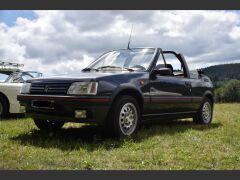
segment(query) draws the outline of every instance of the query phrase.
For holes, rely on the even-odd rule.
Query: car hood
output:
[[[55,81],[53,82],[62,81],[80,81],[78,80],[84,81],[95,80],[99,78],[101,78],[113,76],[127,76],[135,74],[141,74],[144,72],[138,72],[120,71],[107,71],[105,72],[82,72],[74,74],[66,74],[62,75],[54,76],[43,78],[38,78],[29,80],[26,82],[38,82]]]
[[[0,82],[0,87],[20,87],[24,84],[22,83],[10,83]]]

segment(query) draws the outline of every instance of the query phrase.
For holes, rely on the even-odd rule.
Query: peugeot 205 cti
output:
[[[170,51],[163,51],[159,48],[131,48],[111,51],[104,54],[97,59],[80,73],[63,77],[57,77],[28,80],[22,87],[21,94],[17,96],[20,104],[26,108],[26,113],[33,118],[37,127],[42,130],[52,130],[61,128],[65,122],[89,123],[93,123],[105,126],[105,131],[119,137],[129,136],[136,132],[140,124],[150,120],[192,118],[195,123],[207,124],[211,123],[213,110],[213,86],[211,80],[200,71],[195,75],[190,74],[189,70],[183,55]]]

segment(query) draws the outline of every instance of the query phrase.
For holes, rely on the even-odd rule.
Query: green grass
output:
[[[30,118],[2,120],[0,122],[0,169],[240,169],[240,104],[215,104],[213,124],[206,126],[193,124],[190,119],[184,120],[145,126],[132,138],[121,140],[101,138],[101,133],[99,128],[92,126],[73,124],[66,124],[61,132],[47,134],[39,131],[35,126]]]

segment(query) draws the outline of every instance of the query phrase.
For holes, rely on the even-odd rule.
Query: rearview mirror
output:
[[[169,68],[161,68],[159,69],[154,69],[153,72],[154,75],[168,76],[172,75],[171,74],[171,69]]]

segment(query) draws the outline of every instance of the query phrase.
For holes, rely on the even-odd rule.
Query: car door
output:
[[[150,76],[150,96],[151,100],[150,101],[151,111],[150,113],[154,115],[169,113],[181,113],[186,112],[191,110],[191,84],[184,69],[183,70],[184,66],[175,54],[174,52],[161,52],[154,68],[157,69],[164,67],[170,68],[173,74],[167,76],[157,75]]]

